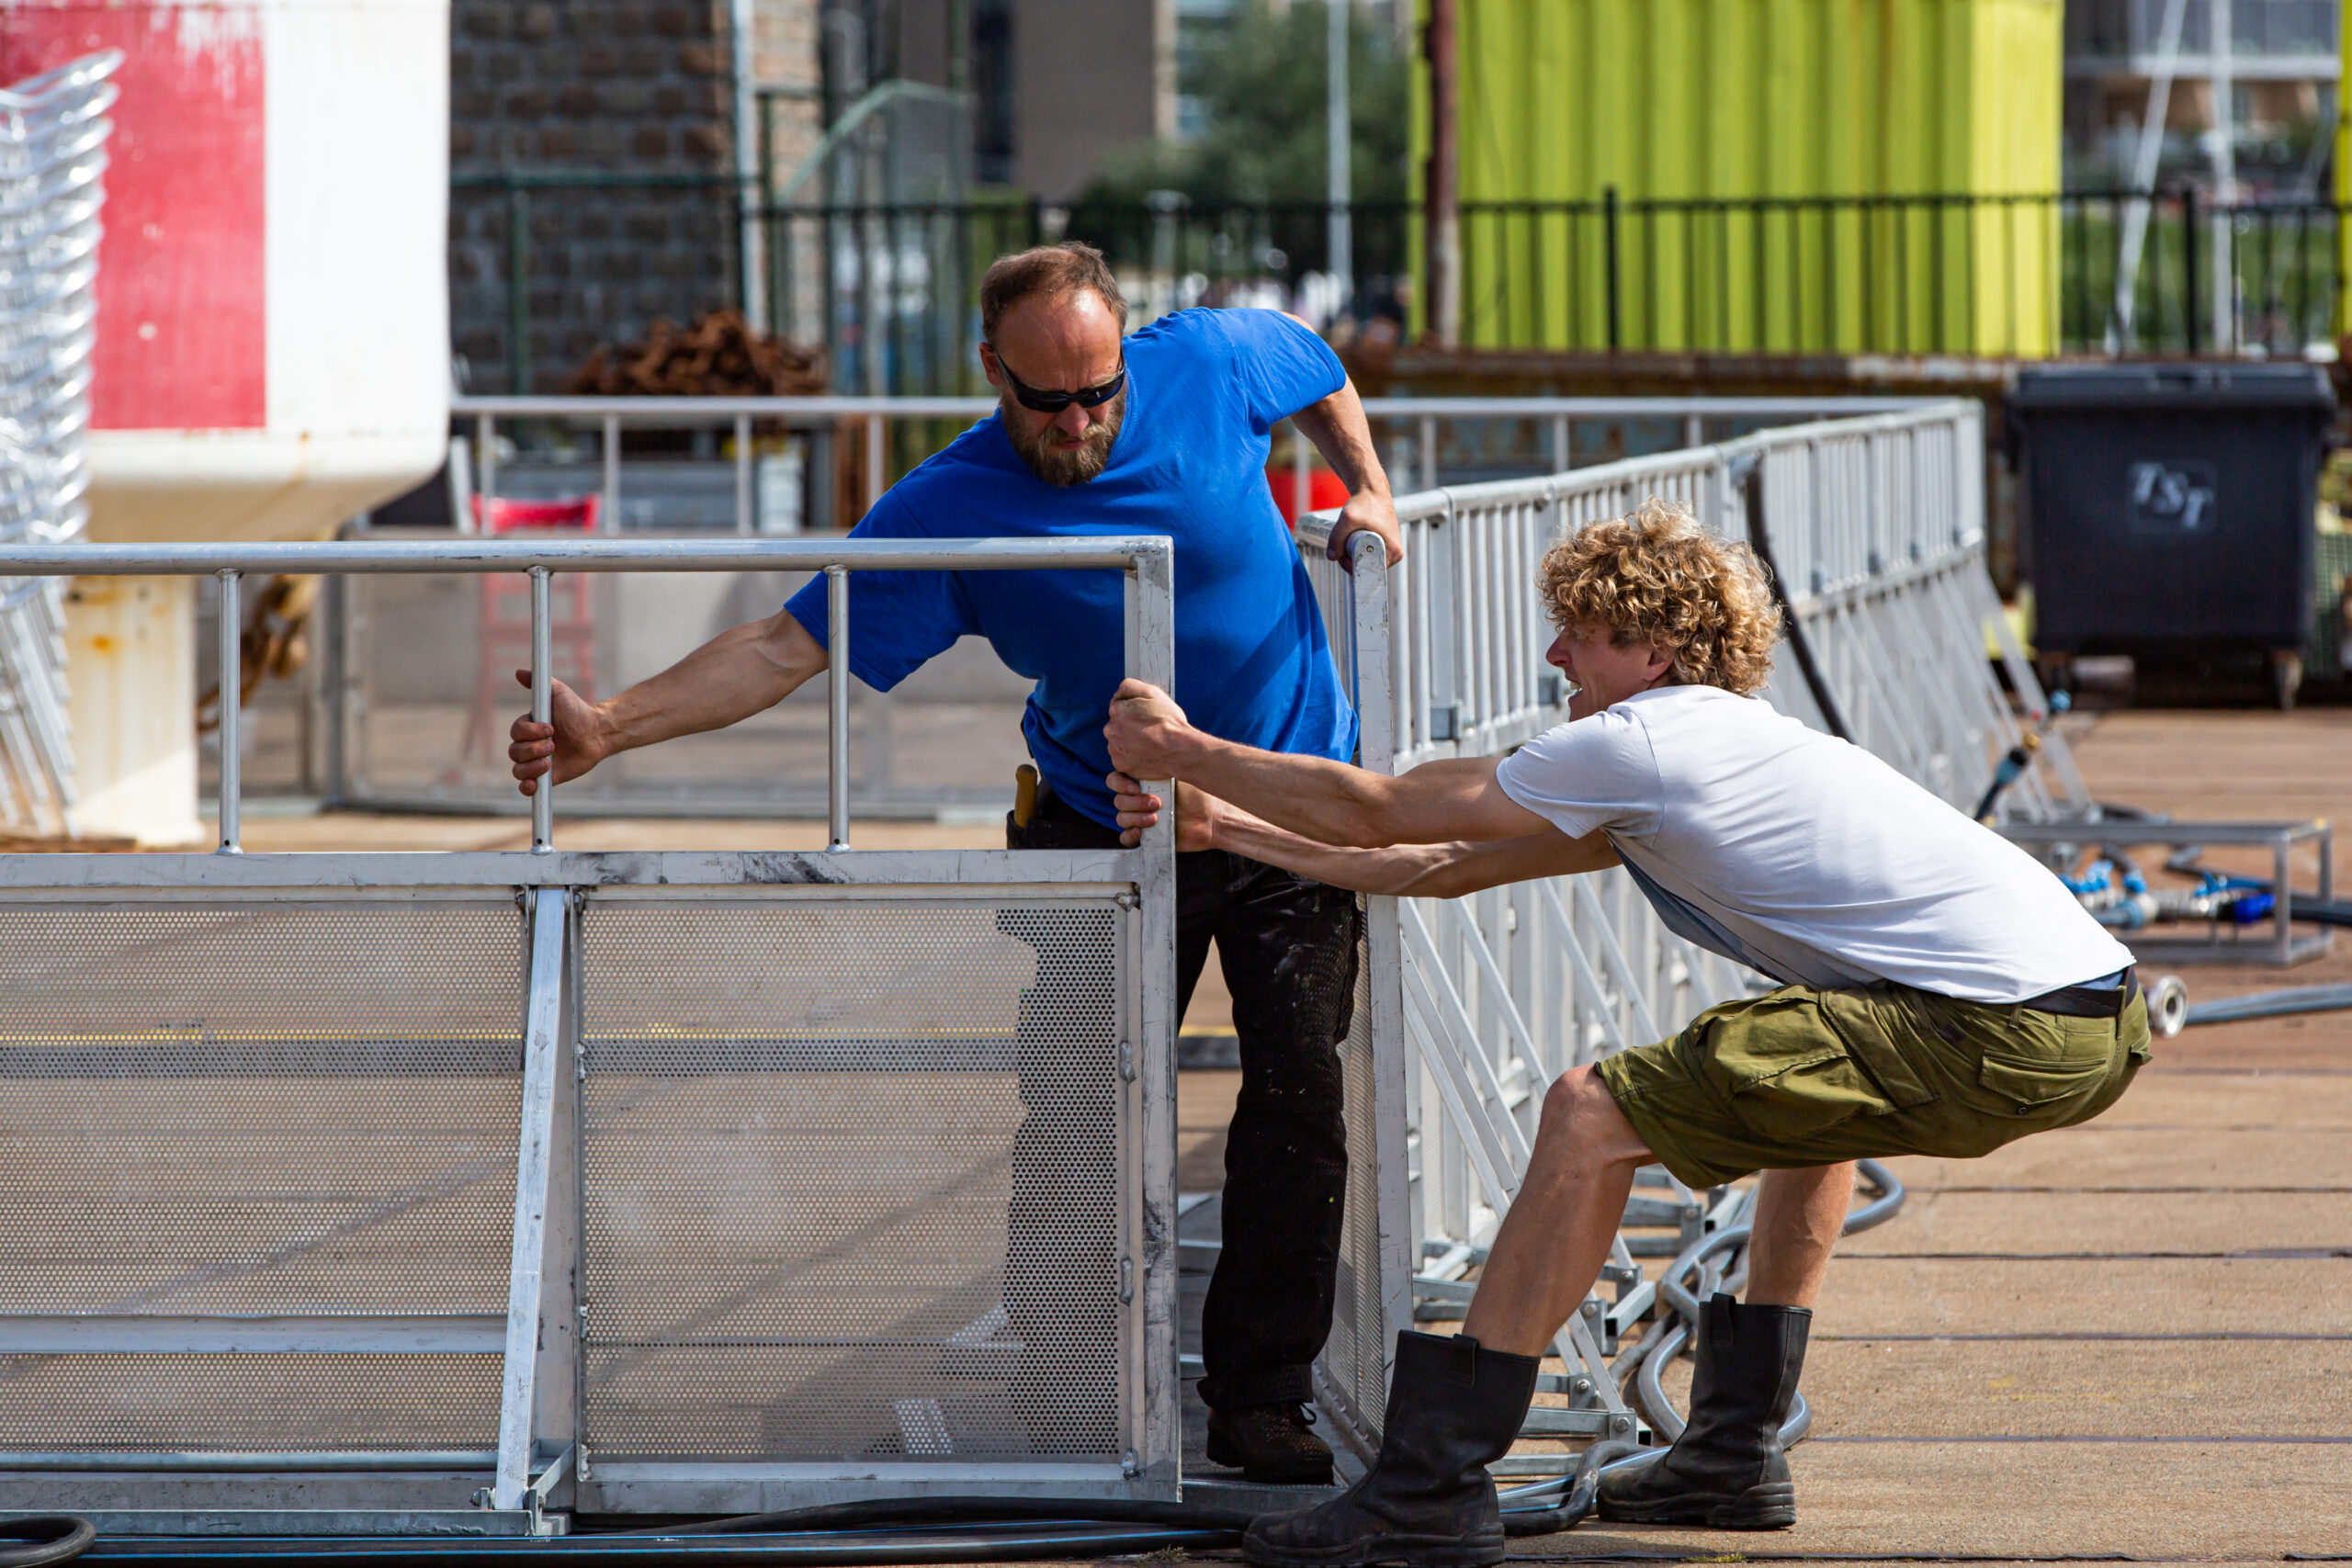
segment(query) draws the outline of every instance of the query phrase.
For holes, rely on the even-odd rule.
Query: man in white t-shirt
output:
[[[1705,1306],[1687,1429],[1660,1461],[1606,1472],[1597,1502],[1602,1518],[1768,1529],[1794,1522],[1793,1487],[1780,1439],[1801,1371],[1811,1309],[1849,1204],[1853,1159],[1901,1154],[1976,1157],[2024,1134],[2087,1121],[2116,1101],[2149,1052],[2145,1009],[2124,950],[2030,857],[1859,749],[1779,715],[1760,699],[1780,616],[1747,550],[1713,538],[1681,511],[1653,501],[1631,516],[1582,530],[1548,553],[1540,585],[1560,634],[1546,656],[1576,686],[1566,722],[1505,758],[1451,759],[1388,778],[1333,761],[1255,751],[1195,732],[1163,692],[1129,681],[1112,705],[1108,733],[1124,828],[1148,824],[1163,803],[1136,780],[1180,780],[1179,845],[1227,849],[1338,886],[1383,894],[1447,897],[1510,881],[1623,866],[1677,933],[1769,975],[1780,988],[1710,1010],[1679,1035],[1563,1074],[1548,1089],[1528,1171],[1493,1246],[1459,1337],[1401,1333],[1380,1461],[1345,1497],[1254,1525],[1244,1549],[1262,1565],[1487,1564],[1504,1556],[1496,1492],[1485,1470],[1517,1437],[1544,1347],[1584,1299],[1607,1255],[1638,1167],[1655,1160],[1696,1189],[1761,1171],[1745,1304],[1720,1293]]]

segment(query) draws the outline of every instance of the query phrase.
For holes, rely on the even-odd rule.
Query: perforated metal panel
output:
[[[1134,1441],[1130,1367],[1140,1323],[1127,1242],[1132,1094],[1124,1075],[1125,912],[1111,901],[943,903],[855,899],[822,902],[592,903],[582,919],[583,1438],[599,1459],[969,1460],[1022,1456],[1115,1461]]]
[[[48,905],[0,908],[0,1319],[69,1316],[96,1322],[251,1317],[458,1316],[504,1313],[514,1194],[522,995],[519,918],[512,902],[339,904],[277,897],[267,903]],[[496,1430],[497,1356],[69,1354],[0,1356],[0,1448],[322,1449],[480,1447]]]
[[[488,1448],[496,1441],[502,1361],[496,1354],[65,1354],[0,1357],[0,1449],[12,1450],[248,1451],[379,1451]]]

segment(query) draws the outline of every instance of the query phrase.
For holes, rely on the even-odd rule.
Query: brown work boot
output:
[[[1208,1418],[1206,1454],[1212,1463],[1241,1470],[1248,1481],[1264,1484],[1324,1485],[1332,1480],[1332,1451],[1308,1429],[1315,1418],[1312,1409],[1295,1403],[1252,1405],[1227,1410],[1212,1408]]]

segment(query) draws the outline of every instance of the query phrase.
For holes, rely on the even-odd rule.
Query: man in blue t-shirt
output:
[[[1347,761],[1358,739],[1306,574],[1264,479],[1272,426],[1290,417],[1350,490],[1331,546],[1369,528],[1402,558],[1389,489],[1355,392],[1333,352],[1300,322],[1274,311],[1187,310],[1123,337],[1127,309],[1111,272],[1092,247],[1069,243],[1000,258],[982,281],[982,363],[1001,406],[877,500],[853,536],[915,539],[1159,534],[1174,541],[1175,687],[1200,729],[1251,748]],[[1360,921],[1354,896],[1256,861],[1215,851],[1179,855],[1178,1003],[1186,1005],[1214,940],[1232,995],[1244,1077],[1227,1145],[1222,1247],[1203,1314],[1209,1458],[1266,1483],[1328,1482],[1330,1450],[1308,1430],[1309,1368],[1329,1330],[1346,1166],[1337,1042],[1350,1028]],[[1102,726],[1124,671],[1125,622],[1120,574],[1097,570],[1007,572],[860,572],[851,575],[853,672],[883,692],[965,636],[985,637],[1006,665],[1035,681],[1023,728],[1042,780],[1035,809],[1007,825],[1010,848],[1102,847],[1119,842]],[[727,631],[670,670],[597,705],[556,685],[552,726],[516,720],[510,754],[526,795],[550,771],[560,784],[616,751],[724,726],[769,707],[827,666],[828,606],[821,580],[795,595],[778,615]],[[1110,1332],[1115,1315],[1090,1287],[1114,1278],[1110,1261],[1080,1255],[1056,1219],[1080,1193],[1112,1190],[1057,1132],[1107,1111],[1051,1080],[1072,1043],[1025,1025],[1019,1048],[1024,1120],[1016,1145],[1005,1308],[1023,1344]],[[1013,1395],[1035,1453],[1082,1454],[1100,1438],[1056,1419],[1050,1346],[1015,1378]],[[1010,910],[1001,923],[1038,951],[1036,998],[1086,985],[1044,927]]]

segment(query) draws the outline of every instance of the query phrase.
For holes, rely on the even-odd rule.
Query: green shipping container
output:
[[[2058,327],[2062,0],[1456,0],[1464,343],[1474,346],[2039,355],[2053,351]],[[1430,141],[1426,57],[1413,96],[1416,196]]]

